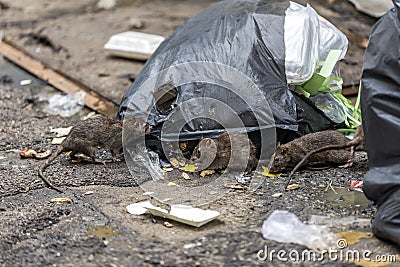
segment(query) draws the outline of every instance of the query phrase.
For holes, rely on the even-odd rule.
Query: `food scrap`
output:
[[[27,148],[19,152],[20,157],[23,158],[29,158],[44,159],[49,157],[52,153],[52,149],[49,149],[43,152],[38,152],[31,148]]]

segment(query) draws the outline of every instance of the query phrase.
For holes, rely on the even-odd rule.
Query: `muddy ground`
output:
[[[294,178],[300,185],[299,189],[284,193],[281,197],[272,197],[281,191],[286,181],[285,177],[268,178],[262,187],[253,193],[232,190],[216,201],[204,207],[221,212],[219,218],[200,228],[196,228],[150,215],[135,216],[127,213],[126,205],[148,199],[135,182],[143,173],[130,173],[124,161],[102,165],[87,163],[73,163],[63,155],[45,172],[54,185],[64,188],[66,192],[61,194],[46,188],[37,175],[38,160],[19,158],[18,151],[28,147],[42,150],[49,148],[53,135],[50,128],[71,126],[87,113],[69,118],[46,114],[42,110],[42,104],[32,101],[37,94],[55,90],[36,80],[29,86],[19,86],[19,80],[33,78],[1,59],[0,76],[9,75],[14,82],[0,85],[0,265],[5,266],[149,266],[153,265],[176,266],[263,266],[290,265],[318,266],[324,263],[329,266],[355,265],[326,258],[323,262],[303,262],[259,261],[256,253],[266,245],[270,248],[302,251],[305,247],[262,239],[261,224],[276,209],[293,211],[302,221],[308,221],[312,215],[332,216],[332,220],[352,216],[368,219],[374,218],[375,208],[360,192],[347,192],[350,181],[360,179],[368,169],[366,154],[358,152],[354,166],[348,169],[333,168],[320,171],[301,170]],[[117,103],[130,83],[128,76],[139,72],[143,63],[108,56],[101,48],[112,34],[130,29],[130,18],[142,20],[146,26],[139,31],[167,35],[185,20],[215,1],[120,1],[120,5],[111,10],[97,10],[94,1],[2,1],[0,23],[3,34],[51,65],[88,84]],[[358,41],[367,37],[375,19],[359,14],[345,1],[331,1],[323,6],[323,1],[311,1],[321,15],[328,17],[344,31],[350,33],[351,44],[348,58],[341,64],[345,84],[356,84],[360,76],[363,48]],[[349,248],[362,250],[370,249],[374,255],[393,255],[400,252],[395,248],[373,237],[363,239]],[[351,225],[330,229],[335,233],[352,231],[370,233],[370,225],[363,226]],[[56,51],[51,47],[35,42],[32,33],[44,34],[62,49]],[[51,203],[53,197],[71,197],[73,203]],[[329,182],[336,191],[326,189]],[[170,229],[163,224],[169,222],[174,226]],[[92,195],[82,195],[93,190]]]

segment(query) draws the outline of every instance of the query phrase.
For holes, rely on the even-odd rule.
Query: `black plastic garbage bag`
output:
[[[400,247],[400,59],[400,0],[394,1],[398,7],[387,12],[377,23],[373,28],[364,61],[362,79],[361,104],[364,130],[370,169],[364,178],[364,191],[366,196],[378,204],[378,211],[373,226],[373,231],[377,236],[395,243]]]
[[[312,132],[324,130],[335,124],[308,100],[296,95],[289,90],[285,72],[285,44],[283,35],[286,9],[290,6],[290,2],[272,3],[270,1],[230,0],[217,3],[187,21],[163,42],[147,62],[135,81],[125,94],[120,106],[119,116],[124,117],[127,112],[136,117],[144,119],[153,126],[152,136],[156,139],[160,139],[160,129],[174,108],[191,99],[199,97],[216,100],[228,105],[241,119],[247,132],[252,132],[276,127],[278,141],[287,142],[296,137]],[[221,128],[236,127],[229,124],[231,117],[225,114],[218,114],[220,123],[211,120],[195,118],[181,128],[180,140],[198,140],[201,136],[216,137],[221,133]],[[260,91],[267,102],[267,106],[262,103],[260,95],[254,95],[250,89],[234,87],[241,83],[239,74],[246,76]],[[212,113],[212,101],[203,101],[202,105]],[[186,109],[195,112],[199,107],[199,102],[195,102]],[[253,99],[246,99],[243,94]],[[253,106],[249,108],[249,100]],[[256,117],[254,112],[260,112]],[[232,80],[223,79],[228,77]]]

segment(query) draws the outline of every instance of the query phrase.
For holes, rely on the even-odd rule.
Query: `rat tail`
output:
[[[290,173],[288,179],[288,180],[285,186],[285,191],[291,181],[291,179],[294,174],[298,169],[302,167],[305,162],[313,155],[317,153],[329,150],[340,149],[342,149],[354,146],[355,145],[354,143],[356,142],[351,142],[351,141],[346,144],[338,145],[330,145],[318,148],[311,151],[306,154],[301,161],[297,163],[297,164]]]
[[[64,148],[60,145],[55,153],[48,158],[39,168],[38,171],[38,175],[47,186],[61,193],[62,193],[62,190],[56,187],[50,183],[44,175],[43,173],[44,169],[48,167],[51,163],[53,161],[63,152],[64,152]]]

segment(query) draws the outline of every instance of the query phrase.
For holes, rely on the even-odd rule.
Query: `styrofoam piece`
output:
[[[128,31],[113,35],[103,47],[113,55],[122,57],[135,59],[144,60],[148,59],[152,54],[165,39],[163,36],[132,31]]]
[[[130,214],[139,215],[145,214],[147,212],[147,208],[154,207],[150,202],[151,201],[145,201],[143,202],[142,202],[131,204],[126,207],[127,210]]]
[[[371,16],[379,18],[380,17],[384,15],[389,9],[393,7],[393,3],[392,0],[350,0],[348,1],[355,5],[356,9]]]
[[[148,210],[152,215],[170,219],[176,221],[193,226],[199,227],[217,218],[221,214],[217,211],[209,210],[205,210],[197,208],[193,208],[192,206],[182,205],[172,205],[170,212],[164,209],[155,206],[150,203],[150,201],[147,201],[128,205],[127,208],[128,212],[132,214],[139,215],[143,214]]]

